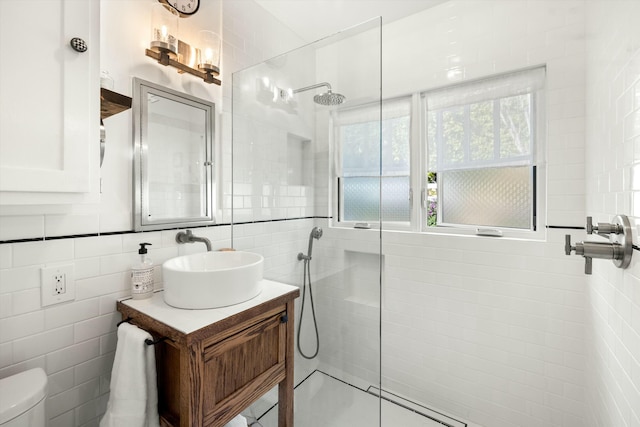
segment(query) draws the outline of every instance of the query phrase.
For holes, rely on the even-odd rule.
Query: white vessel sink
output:
[[[177,257],[167,261],[162,265],[164,286],[164,300],[167,304],[177,308],[190,309],[208,309],[234,305],[251,299],[257,296],[262,289],[260,284],[263,278],[263,265],[264,259],[260,254],[238,251],[225,251],[223,252],[209,252]]]

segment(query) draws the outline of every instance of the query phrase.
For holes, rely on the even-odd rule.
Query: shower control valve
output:
[[[592,217],[588,216],[586,219],[586,228],[587,234],[593,234],[593,232],[601,236],[607,237],[610,234],[620,234],[624,232],[624,228],[621,224],[613,223],[599,223],[595,226],[593,226]]]
[[[585,255],[585,251],[584,242],[576,242],[576,245],[574,246],[571,245],[571,237],[568,233],[565,237],[565,255],[571,255],[571,252],[574,251],[576,255],[582,255],[585,259],[585,274],[590,275],[592,274],[592,257]]]
[[[625,215],[617,215],[611,224],[605,223],[599,223],[597,227],[593,227],[591,217],[587,217],[587,233],[592,234],[595,230],[598,235],[609,238],[610,242],[576,242],[574,247],[571,243],[571,235],[565,235],[565,254],[570,256],[573,251],[577,255],[582,255],[585,259],[585,274],[592,274],[592,259],[595,258],[612,260],[615,266],[619,268],[627,268],[630,264],[633,248],[630,223],[628,219]]]

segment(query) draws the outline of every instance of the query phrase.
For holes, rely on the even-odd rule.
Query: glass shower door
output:
[[[350,151],[349,165],[379,163],[380,152],[381,60],[381,19],[375,19],[233,74],[232,145],[223,150],[223,158],[233,164],[232,176],[223,181],[226,214],[232,216],[232,240],[234,248],[260,253],[265,257],[264,278],[300,287],[301,296],[296,301],[295,330],[295,427],[347,427],[380,424],[380,295],[381,286],[380,181],[380,170],[367,171],[367,189],[357,197],[345,200],[345,179],[344,153],[351,147],[359,145],[361,152]],[[277,427],[277,390],[272,390],[244,412],[254,426]],[[358,109],[366,109],[369,114],[365,128],[372,132],[355,132],[345,135],[341,118]],[[343,203],[359,203],[363,195],[369,212],[360,225],[344,215]]]

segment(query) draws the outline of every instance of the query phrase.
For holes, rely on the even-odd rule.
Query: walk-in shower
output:
[[[306,255],[301,252],[297,254],[297,259],[304,261],[303,278],[303,285],[301,301],[300,320],[298,324],[297,339],[297,347],[300,355],[307,359],[314,359],[318,354],[320,347],[319,333],[315,310],[315,306],[313,298],[313,291],[311,279],[310,266],[312,255],[313,243],[314,239],[319,240],[322,236],[323,232],[321,228],[317,227],[314,227],[309,235],[308,250]],[[311,355],[305,354],[301,347],[300,336],[304,319],[304,310],[306,302],[306,297],[307,289],[308,287],[309,299],[309,304],[311,311],[316,343],[315,352]]]
[[[628,284],[637,282],[637,273],[613,271],[609,261],[594,260],[601,272],[585,279],[583,262],[563,254],[564,234],[580,241],[585,212],[607,223],[638,192],[625,181],[639,160],[631,154],[637,133],[632,125],[639,112],[633,96],[639,84],[637,28],[628,18],[639,13],[639,1],[596,0],[540,1],[464,0],[443,2],[431,8],[385,24],[384,31],[370,27],[345,36],[329,37],[233,75],[233,215],[255,235],[240,229],[236,235],[241,247],[265,252],[265,278],[300,286],[303,264],[295,256],[306,247],[312,227],[324,228],[313,258],[313,292],[321,349],[315,359],[307,360],[296,351],[295,427],[407,426],[506,427],[543,426],[555,427],[640,425],[631,372],[639,366],[630,349],[638,331],[630,321],[635,313]],[[501,221],[502,237],[475,234],[485,221],[465,214],[505,214],[502,201],[479,207],[470,197],[486,202],[490,192],[525,207],[526,222],[535,217],[537,229],[514,228]],[[349,100],[333,107],[319,107],[312,98],[326,86],[293,95],[293,90],[326,81]],[[270,92],[257,100],[256,89],[266,77],[275,87],[292,88],[286,101]],[[515,168],[523,172],[520,181],[529,184],[524,203],[517,202],[523,194],[505,174]],[[301,349],[313,351],[308,304]],[[543,66],[545,75],[537,82],[520,77]],[[420,419],[405,420],[391,410],[401,406]],[[449,223],[447,206],[456,208],[462,216]],[[266,414],[260,421],[266,427],[278,425]],[[381,53],[384,49],[384,85],[381,76]],[[370,230],[357,228],[359,222],[371,224]],[[298,323],[302,301],[296,301]],[[278,401],[270,400],[261,415]]]

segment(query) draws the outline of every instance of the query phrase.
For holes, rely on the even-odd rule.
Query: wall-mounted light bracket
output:
[[[153,58],[160,64],[166,66],[171,66],[177,69],[178,72],[187,73],[202,79],[207,83],[212,84],[221,85],[221,81],[214,76],[214,71],[201,71],[190,67],[172,58],[167,52],[163,51],[156,52],[147,48],[145,51],[146,56]]]
[[[292,88],[282,88],[278,86],[271,80],[267,76],[257,79],[256,84],[256,95],[258,101],[270,107],[284,110],[289,113],[295,113],[297,104]]]

